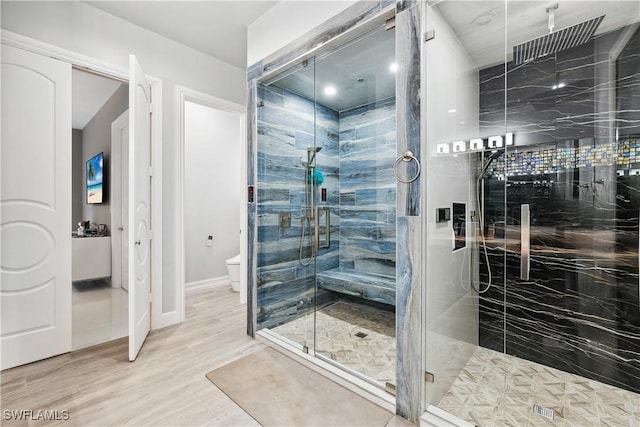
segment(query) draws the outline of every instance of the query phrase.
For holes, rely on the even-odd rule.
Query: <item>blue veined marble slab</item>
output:
[[[363,221],[368,221],[381,224],[388,223],[395,223],[395,214],[396,210],[395,207],[385,206],[381,206],[377,207],[369,207],[365,208],[351,207],[345,207],[340,209],[341,224],[345,224],[349,221],[353,222],[354,220]]]
[[[395,306],[395,277],[376,275],[366,271],[361,271],[342,269],[332,269],[328,270],[319,270],[317,277],[318,287],[347,295],[359,297]]]
[[[277,281],[284,282],[293,280],[300,276],[296,275],[297,261],[298,260],[285,263],[262,266],[257,269],[258,286],[265,283]]]
[[[369,206],[374,205],[378,206],[385,205],[391,205],[395,206],[396,200],[396,189],[394,184],[392,187],[388,188],[361,189],[357,189],[355,193],[356,195],[356,206]]]
[[[340,193],[340,198],[339,198],[341,207],[342,206],[355,206],[355,190],[342,190],[341,188]]]
[[[348,138],[349,131],[343,138],[341,133],[340,146],[340,153],[341,159],[360,158],[365,158],[369,159],[374,158],[383,153],[391,153],[390,157],[394,157],[396,144],[395,132],[384,134],[362,139]]]

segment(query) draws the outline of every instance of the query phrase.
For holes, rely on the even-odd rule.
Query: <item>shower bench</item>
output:
[[[395,281],[395,277],[373,274],[368,272],[349,269],[333,269],[317,273],[317,283],[318,287],[324,289],[352,296],[355,296],[382,303],[395,306],[396,290]]]

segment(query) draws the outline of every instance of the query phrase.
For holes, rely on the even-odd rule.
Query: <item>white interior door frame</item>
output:
[[[2,29],[0,33],[1,44],[19,48],[28,51],[57,59],[69,63],[76,68],[128,83],[128,68],[116,66],[94,58]],[[146,75],[151,87],[153,113],[152,118],[152,161],[154,176],[152,183],[152,216],[155,224],[162,224],[162,208],[163,204],[162,191],[162,163],[163,159],[162,150],[162,79]],[[152,241],[152,250],[154,254],[152,269],[152,291],[153,295],[152,308],[152,329],[158,329],[168,325],[163,322],[162,303],[162,239],[162,225],[154,230],[154,237]]]
[[[179,143],[179,155],[176,161],[176,168],[179,178],[176,183],[176,190],[177,199],[175,215],[177,219],[176,236],[176,256],[178,263],[175,280],[176,285],[176,298],[179,321],[184,321],[185,315],[185,256],[184,233],[184,194],[185,172],[185,102],[191,102],[228,112],[236,114],[240,118],[241,136],[242,170],[246,171],[246,107],[242,105],[225,100],[191,89],[181,86],[176,86],[175,92],[177,101],[176,106],[176,115],[179,125],[177,131],[176,139]],[[240,241],[241,260],[247,258],[247,242],[246,238],[247,222],[246,173],[242,172],[241,230]],[[246,289],[246,263],[241,263],[242,269],[240,287]]]
[[[122,222],[122,209],[127,199],[123,197],[122,190],[124,168],[129,166],[123,164],[123,139],[129,135],[123,135],[123,130],[126,129],[129,123],[129,110],[127,109],[111,125],[111,190],[111,225],[112,257],[112,287],[126,287],[122,280],[122,271],[123,267],[122,258],[122,248],[123,234],[119,228],[125,226]],[[119,190],[113,192],[114,188]]]

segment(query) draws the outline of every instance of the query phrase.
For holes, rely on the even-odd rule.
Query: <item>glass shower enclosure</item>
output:
[[[437,407],[476,425],[633,425],[640,417],[640,313],[639,294],[640,134],[640,3],[620,1],[560,1],[554,4],[537,1],[444,1],[427,6],[426,25],[440,35],[426,44],[428,122],[435,123],[427,132],[427,204],[459,209],[450,222],[428,221],[426,302],[425,339],[427,348],[439,347],[439,352],[425,351],[425,368],[432,375],[426,385],[425,407]]]
[[[395,79],[395,31],[381,22],[366,32],[339,40],[258,81],[257,139],[257,330],[292,347],[313,355],[374,384],[382,386],[394,384],[396,367],[395,330],[396,182],[393,171],[396,154]]]

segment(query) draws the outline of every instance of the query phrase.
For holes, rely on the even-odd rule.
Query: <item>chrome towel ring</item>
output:
[[[396,159],[394,166],[394,174],[396,178],[399,182],[406,183],[410,183],[416,180],[419,176],[421,172],[421,166],[419,161],[409,149]],[[415,175],[411,178],[406,180],[400,177],[398,173],[398,166],[401,161],[408,162],[415,161],[417,168]]]

